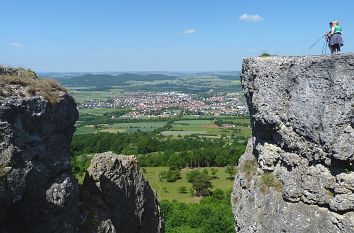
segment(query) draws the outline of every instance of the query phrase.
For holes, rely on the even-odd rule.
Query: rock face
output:
[[[78,118],[78,112],[74,100],[66,91],[53,81],[38,79],[35,73],[27,70],[4,67],[0,67],[0,233],[47,233],[108,232],[127,233],[131,232],[158,233],[163,232],[163,222],[158,203],[154,193],[140,173],[135,160],[129,157],[115,156],[110,153],[95,156],[89,170],[83,189],[79,191],[78,183],[71,173],[70,157],[69,150],[75,123]]]
[[[158,202],[153,191],[147,182],[140,173],[136,161],[133,157],[127,156],[117,155],[110,152],[97,154],[93,158],[84,180],[82,195],[82,200],[84,204],[82,208],[85,215],[85,221],[79,232],[86,233],[106,232],[113,233],[117,232],[128,233],[162,233],[164,225]],[[96,203],[96,206],[88,206],[84,203]]]
[[[71,173],[69,147],[74,129],[74,124],[78,118],[78,114],[75,103],[71,96],[59,90],[56,105],[52,104],[41,95],[28,95],[28,86],[23,84],[28,77],[30,83],[38,77],[32,72],[1,67],[0,72],[1,93],[0,108],[0,232],[16,233],[27,232],[76,232],[79,220],[79,211],[77,203],[78,197],[78,185]],[[16,81],[2,82],[6,78]]]
[[[241,79],[251,116],[252,131],[253,137],[249,142],[245,153],[239,163],[239,173],[236,178],[232,197],[233,211],[238,232],[349,232],[354,232],[354,76],[354,55],[337,55],[335,56],[286,57],[251,58],[244,60]]]

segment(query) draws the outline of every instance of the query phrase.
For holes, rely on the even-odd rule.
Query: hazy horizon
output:
[[[284,56],[307,55],[322,54],[324,39],[309,51],[309,47],[329,29],[328,22],[337,19],[341,22],[344,34],[344,43],[343,52],[354,51],[354,29],[353,13],[354,1],[343,1],[334,12],[332,5],[318,0],[309,1],[301,0],[297,1],[257,0],[248,1],[240,0],[230,1],[224,0],[218,1],[206,0],[201,2],[184,0],[172,1],[158,0],[154,1],[134,0],[130,1],[108,0],[103,2],[76,0],[48,1],[36,0],[28,1],[15,0],[3,2],[0,23],[3,33],[0,39],[0,63],[18,67],[24,67],[41,72],[112,72],[135,71],[201,72],[241,70],[242,58],[257,56],[264,52]]]

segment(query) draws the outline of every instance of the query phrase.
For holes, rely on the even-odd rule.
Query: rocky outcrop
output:
[[[84,203],[82,207],[85,215],[85,222],[81,229],[82,233],[110,232],[135,233],[152,233],[163,232],[163,221],[158,202],[152,189],[139,171],[135,158],[130,156],[117,155],[110,152],[97,154],[93,158],[84,180],[82,195]],[[96,203],[96,207],[89,206],[87,209],[87,203]]]
[[[33,72],[1,67],[0,72],[1,97],[0,106],[0,232],[18,233],[25,232],[76,232],[79,220],[79,211],[77,203],[78,197],[78,185],[71,173],[69,147],[74,129],[74,124],[78,117],[76,105],[72,97],[63,91],[57,90],[55,104],[50,102],[42,95],[31,92],[31,83],[42,84],[48,82],[44,80],[39,80]]]
[[[163,221],[155,195],[148,184],[139,172],[136,162],[133,158],[113,155],[109,153],[95,156],[88,172],[83,188],[80,192],[77,180],[72,176],[71,171],[69,149],[74,129],[74,125],[79,115],[73,98],[54,81],[39,79],[36,74],[28,70],[5,67],[0,67],[0,233],[48,233],[107,232],[127,233],[131,232],[158,233],[163,232]]]
[[[236,178],[232,198],[233,210],[238,232],[354,232],[354,76],[354,55],[337,55],[335,56],[286,57],[249,58],[244,60],[241,79],[251,116],[252,132],[253,136],[248,145],[245,153],[239,163],[239,173]]]

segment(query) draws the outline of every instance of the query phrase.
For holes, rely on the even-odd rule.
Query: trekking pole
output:
[[[322,37],[318,39],[309,49],[310,49],[316,45],[323,37],[325,37],[325,35],[322,36],[320,36]]]
[[[325,50],[327,43],[327,41],[325,40],[322,48],[322,52],[321,55],[324,55],[325,54]]]
[[[326,41],[325,54],[326,56],[327,53],[328,43],[327,39]]]

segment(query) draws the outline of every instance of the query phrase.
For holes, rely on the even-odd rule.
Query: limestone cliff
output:
[[[243,63],[241,79],[251,116],[252,137],[239,163],[239,173],[236,178],[232,198],[233,210],[238,232],[354,232],[354,95],[354,55],[337,55],[335,56],[282,57],[253,58],[245,59]]]
[[[69,149],[78,113],[74,99],[61,87],[55,81],[39,79],[32,71],[21,69],[15,69],[7,67],[0,67],[0,233],[73,233],[82,232],[83,226],[89,226],[92,222],[87,213],[100,216],[101,211],[108,218],[103,219],[102,224],[93,232],[152,232],[163,232],[163,221],[156,198],[149,185],[139,173],[136,164],[133,160],[126,158],[116,161],[112,158],[100,157],[94,160],[83,190],[80,191],[77,181],[71,174]],[[102,210],[96,206],[107,208]],[[99,168],[98,164],[106,165]],[[106,172],[102,175],[96,172]]]
[[[153,191],[140,172],[135,159],[130,156],[117,155],[110,152],[99,154],[94,156],[89,167],[83,184],[82,197],[83,204],[82,208],[86,218],[85,222],[81,228],[80,232],[85,233],[107,232],[112,233],[118,232],[127,233],[162,233],[164,225],[158,202]],[[95,203],[95,206],[88,206],[87,203]]]
[[[79,116],[73,98],[53,82],[46,80],[39,80],[33,72],[21,69],[16,69],[0,67],[0,88],[1,92],[0,113],[0,232],[18,233],[23,232],[76,232],[79,219],[79,210],[77,205],[78,195],[78,185],[71,173],[69,147],[74,129],[74,124]],[[51,94],[48,99],[46,94]]]

